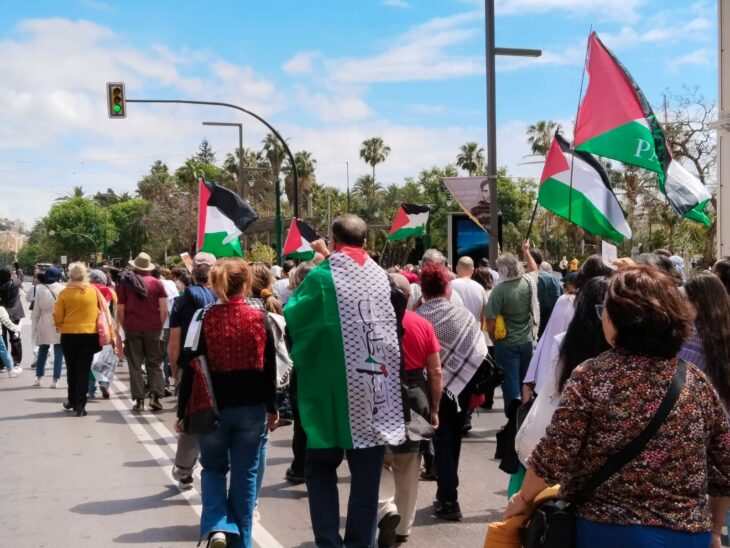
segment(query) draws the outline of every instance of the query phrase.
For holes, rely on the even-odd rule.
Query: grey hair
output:
[[[427,249],[422,258],[421,264],[422,266],[429,263],[440,264],[446,265],[447,261],[445,257],[439,250],[435,249]]]
[[[496,263],[497,271],[500,277],[500,281],[505,280],[514,279],[520,277],[524,272],[522,265],[516,256],[510,253],[504,253],[497,259]]]
[[[316,266],[313,262],[309,261],[301,264],[294,269],[291,270],[289,275],[290,281],[289,285],[292,290],[296,289],[300,285],[304,279]]]
[[[95,283],[102,285],[107,285],[107,278],[103,271],[98,269],[94,269],[89,272],[88,276],[90,282]]]
[[[540,265],[540,270],[541,270],[548,273],[552,273],[553,271],[552,265],[546,261],[543,261]]]

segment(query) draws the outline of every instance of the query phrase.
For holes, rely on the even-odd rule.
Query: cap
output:
[[[214,266],[217,260],[213,254],[206,252],[199,252],[194,256],[193,261],[193,267],[201,266],[205,265],[210,267]]]

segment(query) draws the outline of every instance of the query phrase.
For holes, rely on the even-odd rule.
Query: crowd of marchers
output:
[[[269,432],[292,426],[292,460],[285,477],[292,484],[306,484],[314,541],[321,547],[391,547],[408,542],[415,519],[419,481],[437,481],[434,518],[459,522],[459,459],[463,436],[470,430],[473,410],[493,407],[495,386],[502,390],[506,424],[498,436],[498,452],[509,494],[503,521],[485,525],[485,546],[541,546],[544,539],[524,535],[536,527],[534,515],[553,499],[570,501],[571,539],[556,545],[585,547],[634,546],[718,547],[730,504],[730,260],[721,260],[709,271],[686,273],[682,259],[662,250],[607,265],[598,255],[555,272],[526,241],[519,255],[503,252],[494,264],[461,256],[452,270],[439,250],[427,250],[419,264],[384,270],[365,252],[367,224],[352,214],[333,221],[331,242],[314,241],[315,258],[306,262],[286,261],[282,267],[197,253],[190,271],[159,268],[142,252],[123,269],[69,264],[66,284],[58,267],[35,272],[32,285],[8,269],[0,269],[0,360],[10,377],[22,379],[23,346],[19,334],[25,299],[30,305],[34,386],[44,387],[48,357],[54,360],[50,388],[60,388],[65,363],[67,396],[63,408],[84,417],[89,398],[110,396],[115,367],[128,366],[133,412],[162,410],[165,398],[176,400],[178,444],[172,472],[182,490],[194,487],[193,471],[200,464],[202,503],[200,539],[212,548],[252,546],[252,530],[265,469]],[[336,470],[347,459],[351,481],[344,535],[341,531]]]

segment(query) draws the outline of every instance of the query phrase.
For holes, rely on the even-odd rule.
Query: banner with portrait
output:
[[[488,178],[485,175],[480,177],[444,177],[443,182],[456,201],[466,214],[487,232],[490,232],[491,201]]]

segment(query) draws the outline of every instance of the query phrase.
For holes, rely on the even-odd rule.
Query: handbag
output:
[[[584,502],[601,485],[641,453],[663,424],[672,410],[684,386],[686,379],[686,362],[680,361],[672,379],[670,386],[650,422],[640,434],[608,459],[604,465],[590,478],[579,492],[574,495],[570,501],[560,500],[547,501],[536,506],[525,527],[521,532],[522,544],[524,548],[572,548],[575,542],[575,506]]]
[[[485,395],[501,384],[504,378],[504,371],[488,353],[467,385],[467,389],[471,394],[478,395]]]
[[[108,307],[104,298],[100,291],[95,288],[97,299],[98,314],[97,315],[96,326],[99,339],[99,344],[102,348],[114,342],[112,334],[111,323]]]
[[[192,372],[192,386],[190,396],[188,400],[183,421],[183,428],[186,433],[192,435],[204,435],[211,434],[217,428],[219,415],[218,408],[205,355],[200,355],[192,359],[189,366]]]

